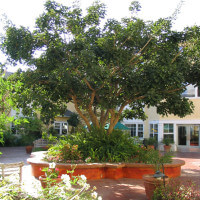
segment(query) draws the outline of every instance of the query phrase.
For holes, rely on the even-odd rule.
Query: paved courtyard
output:
[[[145,192],[142,180],[131,179],[127,179],[123,178],[118,180],[105,179],[97,180],[92,180],[88,181],[92,186],[96,186],[98,194],[102,196],[103,200],[146,200]],[[25,188],[29,191],[32,186],[32,182],[33,178],[31,175],[31,170],[30,166],[26,161],[30,155],[25,153],[25,147],[0,147],[0,152],[4,153],[0,158],[0,163],[10,163],[24,161],[25,165],[23,168],[23,180],[25,183]],[[182,174],[179,179],[184,182],[187,180],[191,180],[195,182],[200,186],[200,152],[181,152],[179,153],[175,153],[175,158],[180,159],[185,161],[186,163],[182,168]],[[34,189],[32,192],[34,193]]]

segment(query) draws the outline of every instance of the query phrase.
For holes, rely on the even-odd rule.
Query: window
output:
[[[130,130],[130,134],[133,138],[133,136],[137,136],[142,138],[143,136],[143,124],[126,124],[126,125]]]
[[[136,136],[136,124],[126,124],[126,126],[130,129],[130,133],[132,137],[135,136]]]
[[[166,133],[171,134],[175,133],[174,132],[173,124],[164,124],[164,132],[163,130],[164,134]]]
[[[54,128],[58,133],[58,134],[62,135],[60,134],[67,134],[68,132],[68,123],[66,122],[55,122],[54,124]]]
[[[200,89],[199,88],[194,86],[195,85],[188,85],[186,88],[186,89],[182,94],[183,97],[190,97],[188,98],[193,97],[200,97]]]
[[[152,137],[153,139],[153,137],[157,139],[158,141],[158,124],[150,124],[150,137]]]
[[[174,125],[172,124],[164,124],[163,128],[164,138],[164,139],[169,138],[169,139],[174,140]]]
[[[138,124],[138,137],[141,137],[142,139],[143,135],[143,124]]]

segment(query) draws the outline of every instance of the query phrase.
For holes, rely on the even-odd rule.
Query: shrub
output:
[[[158,150],[150,149],[152,148],[147,148],[143,146],[138,146],[137,148],[137,152],[134,157],[133,160],[133,162],[140,163],[150,164],[154,164],[155,168],[156,168],[155,171],[160,170],[158,169],[162,166],[160,165],[166,163],[171,163],[172,161],[172,154],[171,152],[163,154],[162,156]]]
[[[49,149],[46,156],[45,155],[45,160],[49,161],[50,162],[70,163],[84,162],[82,160],[82,157],[80,151],[78,149],[78,145],[71,145],[71,144],[64,140],[60,140],[58,144],[54,146]]]
[[[74,144],[78,144],[80,150],[83,156],[84,160],[89,157],[90,157],[92,162],[127,162],[131,160],[133,155],[136,153],[136,148],[139,144],[135,144],[134,145],[135,141],[128,133],[125,133],[119,130],[114,130],[111,134],[107,134],[107,133],[104,129],[100,129],[94,128],[92,130],[88,132],[84,130],[82,133],[77,133],[76,135],[72,135],[70,141]]]
[[[13,146],[20,146],[21,144],[20,138],[18,136],[14,135],[13,134],[10,130],[6,131],[5,131],[3,136],[3,140],[4,140],[2,144],[0,144],[0,146],[8,146],[6,147],[10,146],[8,147]]]
[[[36,117],[29,117],[25,118],[21,118],[22,122],[19,124],[15,126],[15,130],[19,133],[27,135],[33,135],[38,138],[42,137],[41,136],[42,122],[42,121]],[[23,119],[25,119],[25,122],[23,122]]]
[[[50,148],[47,155],[45,159],[52,162],[76,163],[85,161],[86,162],[135,162],[151,164],[162,163],[171,163],[171,155],[167,154],[161,157],[158,151],[151,149],[147,149],[139,142],[137,138],[131,137],[130,134],[123,132],[119,130],[114,130],[111,134],[107,134],[107,132],[103,129],[98,129],[94,128],[89,132],[84,130],[80,133],[75,134],[61,137],[56,145]]]
[[[154,192],[154,194],[152,200],[200,200],[200,195],[199,188],[195,186],[195,185],[193,182],[189,181],[183,184],[179,181],[170,180],[170,181],[166,186],[162,185],[156,188]]]

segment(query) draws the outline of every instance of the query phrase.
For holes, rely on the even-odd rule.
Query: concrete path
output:
[[[146,200],[145,189],[144,191],[143,180],[127,179],[123,178],[118,180],[105,179],[97,180],[91,180],[87,182],[92,186],[96,186],[98,194],[102,196],[103,200]],[[24,161],[25,165],[23,168],[23,179],[25,183],[25,188],[29,191],[32,186],[34,178],[31,175],[31,170],[30,166],[26,161],[30,155],[25,153],[25,147],[0,147],[0,152],[3,152],[3,154],[0,158],[0,163],[8,163]],[[200,185],[200,152],[193,152],[185,153],[179,152],[181,153],[175,153],[175,158],[184,160],[187,164],[182,167],[182,174],[179,179],[184,182],[187,180],[191,180]],[[31,192],[34,193],[34,190]]]

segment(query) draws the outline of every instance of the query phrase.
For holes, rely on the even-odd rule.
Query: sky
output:
[[[32,30],[34,27],[35,19],[43,12],[45,0],[0,0],[0,15],[5,14],[12,22],[18,26],[22,25],[23,26],[28,27]],[[172,15],[179,4],[180,0],[138,0],[142,7],[141,11],[136,15],[145,20],[156,20],[161,17],[164,18]],[[183,4],[175,22],[174,21],[173,29],[177,30],[181,30],[185,27],[195,25],[200,25],[200,10],[199,12],[200,4],[200,0],[184,0]],[[128,17],[129,13],[128,8],[132,0],[100,0],[107,5],[107,18],[115,18],[119,20],[123,17]],[[94,0],[79,0],[79,5],[83,10],[91,4]],[[56,1],[65,5],[70,5],[75,0],[56,0]],[[14,68],[9,67],[8,71],[16,71],[16,67]],[[2,33],[2,23],[0,20],[0,30]],[[0,61],[5,58],[1,55],[0,55]]]

